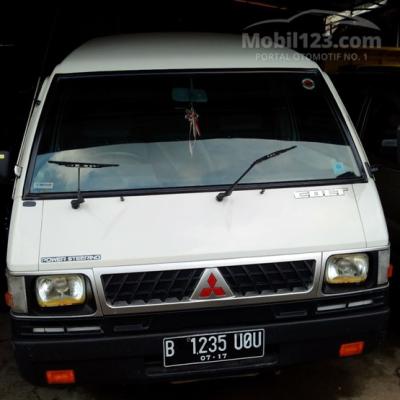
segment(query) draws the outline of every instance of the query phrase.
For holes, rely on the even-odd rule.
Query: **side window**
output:
[[[363,136],[367,152],[373,161],[393,168],[400,169],[400,94],[395,92],[388,92],[374,97],[370,106],[369,114],[367,124]]]

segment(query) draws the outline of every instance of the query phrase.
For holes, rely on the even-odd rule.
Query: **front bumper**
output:
[[[14,347],[18,365],[23,376],[33,383],[45,384],[45,370],[75,369],[77,383],[96,382],[136,382],[206,378],[252,372],[266,368],[277,368],[319,359],[337,357],[340,345],[347,342],[365,341],[365,349],[368,350],[377,345],[383,338],[389,311],[386,304],[386,291],[374,293],[374,303],[368,306],[338,311],[316,312],[321,301],[308,301],[270,305],[235,307],[207,310],[172,312],[137,316],[90,318],[77,321],[71,318],[60,320],[34,320],[13,318]],[[263,358],[179,367],[164,368],[162,361],[162,342],[164,337],[233,330],[255,329],[264,327],[266,334],[266,350]],[[85,327],[99,327],[98,332],[84,332]],[[346,296],[347,300],[358,301],[365,296]],[[61,327],[65,330],[62,334],[53,329]]]

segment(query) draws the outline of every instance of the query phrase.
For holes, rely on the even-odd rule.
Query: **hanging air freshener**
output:
[[[186,109],[186,113],[185,118],[189,123],[189,150],[191,155],[193,155],[193,151],[197,138],[201,136],[200,132],[199,123],[199,116],[195,111],[193,106],[192,105],[190,109]]]

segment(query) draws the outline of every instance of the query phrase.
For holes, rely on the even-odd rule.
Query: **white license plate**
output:
[[[243,359],[260,358],[264,356],[265,342],[265,333],[264,329],[253,329],[255,330],[234,331],[174,337],[164,338],[163,343],[164,366],[169,367],[196,364],[202,364]]]

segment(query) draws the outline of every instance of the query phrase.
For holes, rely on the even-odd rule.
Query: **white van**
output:
[[[246,47],[240,36],[201,34],[146,34],[94,39],[70,54],[44,82],[34,106],[15,171],[17,175],[8,248],[7,271],[15,353],[22,375],[34,383],[54,383],[179,380],[249,372],[322,358],[359,354],[380,342],[388,315],[387,296],[389,261],[389,241],[383,212],[368,161],[347,112],[329,79],[316,64],[293,51],[282,49],[266,50]]]

